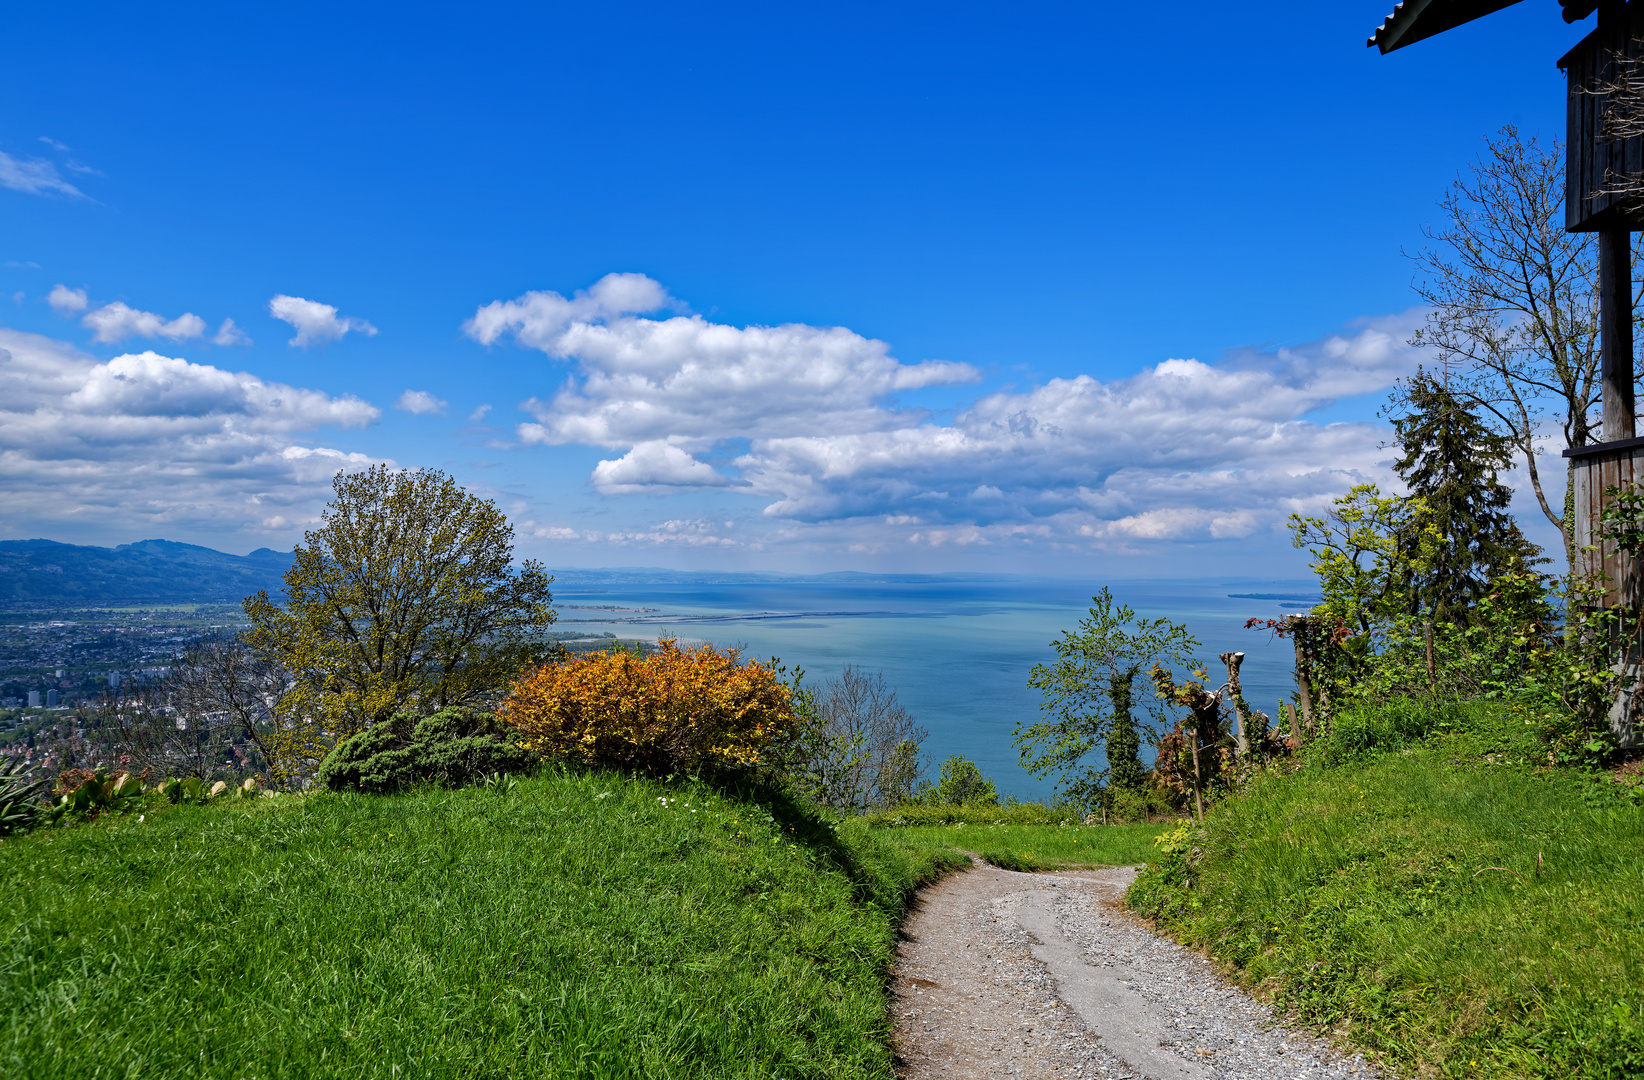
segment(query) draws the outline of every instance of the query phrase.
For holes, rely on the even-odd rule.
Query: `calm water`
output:
[[[1035,799],[1051,794],[1051,781],[1035,779],[1019,766],[1010,738],[1015,724],[1039,717],[1039,697],[1026,684],[1031,667],[1054,657],[1047,644],[1085,615],[1094,586],[1074,581],[1021,581],[834,584],[564,584],[554,593],[562,631],[614,632],[619,638],[653,640],[660,635],[745,647],[752,657],[776,656],[804,668],[812,681],[836,676],[846,664],[883,672],[904,705],[929,732],[924,751],[933,763],[955,753],[973,758],[1004,792]],[[1204,645],[1201,653],[1220,683],[1223,669],[1214,657],[1224,651],[1244,650],[1243,685],[1251,705],[1276,716],[1276,703],[1292,690],[1290,644],[1242,627],[1248,617],[1270,618],[1305,607],[1291,599],[1234,599],[1229,594],[1278,594],[1293,598],[1312,596],[1315,586],[1309,581],[1246,581],[1135,581],[1111,583],[1115,599],[1147,617],[1165,617],[1185,625]]]

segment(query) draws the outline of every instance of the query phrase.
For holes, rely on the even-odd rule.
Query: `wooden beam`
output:
[[[1606,444],[1635,437],[1633,322],[1630,232],[1623,228],[1601,231],[1598,236],[1602,396],[1602,434]]]

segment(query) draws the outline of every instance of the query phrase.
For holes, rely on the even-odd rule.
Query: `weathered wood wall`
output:
[[[1594,231],[1616,228],[1644,229],[1644,215],[1637,207],[1638,200],[1598,193],[1614,186],[1617,177],[1638,177],[1644,173],[1644,135],[1617,141],[1606,137],[1604,119],[1609,97],[1592,91],[1600,85],[1616,83],[1621,75],[1614,58],[1626,57],[1623,67],[1630,65],[1635,82],[1644,78],[1644,3],[1629,3],[1621,15],[1602,24],[1558,62],[1567,73],[1566,226],[1571,231]]]
[[[1639,610],[1644,599],[1644,576],[1639,565],[1600,534],[1600,519],[1606,489],[1644,480],[1644,437],[1593,445],[1564,451],[1572,466],[1575,562],[1573,567],[1579,575],[1604,575],[1598,579],[1606,585],[1605,606],[1624,604],[1634,611]]]

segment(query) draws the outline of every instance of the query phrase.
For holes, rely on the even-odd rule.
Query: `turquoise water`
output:
[[[1005,794],[1042,799],[1052,792],[1051,780],[1035,778],[1020,767],[1011,740],[1014,725],[1039,717],[1039,696],[1026,685],[1032,666],[1054,659],[1049,642],[1078,623],[1102,583],[1036,580],[835,583],[566,583],[555,588],[560,629],[654,641],[659,635],[745,647],[751,657],[778,656],[805,669],[811,681],[836,676],[846,664],[883,673],[903,704],[930,733],[923,747],[931,763],[957,753],[975,760]],[[1201,652],[1219,683],[1223,677],[1217,653],[1244,650],[1243,685],[1251,706],[1275,715],[1277,702],[1293,690],[1291,644],[1242,627],[1249,617],[1272,618],[1307,606],[1296,601],[1315,594],[1312,581],[1243,581],[1109,581],[1115,599],[1147,617],[1165,617],[1183,624],[1205,645]],[[1290,600],[1233,598],[1229,594],[1286,595]]]

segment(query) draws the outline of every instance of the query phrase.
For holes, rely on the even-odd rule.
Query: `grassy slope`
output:
[[[1308,1022],[1337,1030],[1415,1074],[1613,1077],[1644,1075],[1644,809],[1612,781],[1534,768],[1540,755],[1518,716],[1476,707],[1423,718],[1416,709],[1382,710],[1348,723],[1336,745],[1319,749],[1310,765],[1292,774],[1271,773],[1217,807],[1179,856],[1157,860],[1132,891],[1131,902],[1186,942],[1205,947],[1247,983],[1264,987]]]
[[[1144,862],[1154,855],[1153,838],[1168,828],[1162,825],[1064,826],[962,823],[938,826],[913,826],[881,830],[886,839],[911,853],[923,850],[959,849],[973,851],[989,862],[1011,869],[1024,870],[1109,865],[1131,865]]]
[[[167,810],[139,824],[132,818],[9,839],[0,845],[0,1075],[200,1077],[540,1076],[633,1077],[891,1076],[883,977],[893,949],[893,922],[910,887],[936,871],[944,855],[886,845],[855,823],[835,831],[807,817],[693,787],[547,774],[500,796],[482,789],[421,792],[397,797],[319,796]]]

